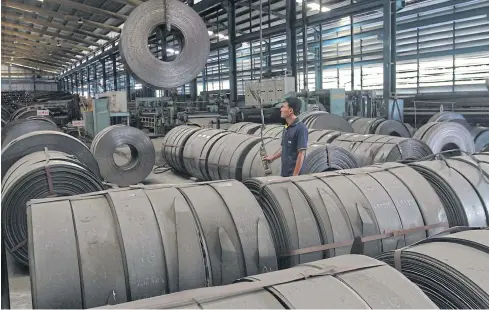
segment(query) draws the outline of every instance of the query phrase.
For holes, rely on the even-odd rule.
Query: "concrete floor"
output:
[[[7,253],[7,265],[9,277],[10,295],[11,309],[32,309],[30,280],[28,268],[18,264],[11,255]],[[156,173],[152,172],[143,182],[143,184],[177,184],[194,182],[184,176],[178,175],[170,170],[167,170],[161,173]],[[159,166],[163,164],[163,160],[161,157],[161,150],[162,138],[155,139],[152,139],[156,152],[156,165]],[[116,154],[114,159],[118,161],[123,160],[130,154],[129,148],[125,148]]]

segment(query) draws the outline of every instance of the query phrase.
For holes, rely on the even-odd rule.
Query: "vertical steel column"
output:
[[[272,59],[271,46],[271,36],[269,36],[268,39],[268,53],[267,62],[268,72],[272,73],[272,62],[271,57]],[[267,1],[268,9],[268,28],[271,28],[271,14],[272,16],[271,9],[271,1],[269,0]]]
[[[112,65],[113,77],[113,81],[114,91],[117,91],[117,76],[116,57],[116,53],[112,54]]]
[[[102,70],[103,87],[103,91],[106,92],[107,90],[107,83],[106,66],[106,60],[104,57],[102,60],[101,58]]]
[[[79,94],[79,72],[76,72],[75,75],[76,91],[77,94]]]
[[[452,31],[452,92],[455,92],[455,82],[456,78],[455,76],[456,58],[455,48],[456,44],[456,21],[455,23],[456,17],[455,10],[455,6],[453,6],[452,9],[453,18]]]
[[[229,71],[230,103],[237,103],[238,98],[237,89],[237,75],[236,52],[236,25],[235,20],[236,6],[234,0],[230,0],[227,4],[228,30],[228,37],[229,35],[228,43],[229,67]]]
[[[315,41],[319,42],[318,46],[315,50],[315,89],[317,90],[322,88],[322,47],[321,49],[322,43],[322,32],[321,34],[322,28],[320,23],[319,28],[319,29],[314,32],[314,41]]]
[[[82,68],[80,71],[81,90],[82,97],[84,94],[84,72]]]
[[[308,31],[307,22],[307,0],[302,0],[302,32],[303,54],[303,82],[304,90],[308,91],[308,56],[307,35],[307,29]]]
[[[87,87],[88,97],[91,97],[91,82],[90,75],[91,69],[90,71],[90,66],[87,66]]]
[[[249,47],[250,59],[250,79],[253,80],[254,74],[253,52],[253,48],[252,46],[253,42],[251,40],[250,43]],[[252,0],[248,0],[249,18],[249,32],[250,34],[253,32],[252,29],[253,28],[252,23]]]
[[[354,56],[355,52],[354,43],[354,25],[353,27],[354,20],[353,15],[354,14],[350,15],[350,34],[351,54],[351,90],[353,91],[355,87],[355,82],[354,84],[355,77],[354,64],[355,60]],[[353,0],[351,2],[353,5]]]
[[[75,93],[74,88],[74,83],[73,74],[70,75],[71,87],[71,93],[73,94]]]
[[[386,112],[391,96],[396,93],[396,17],[396,8],[395,10],[396,0],[385,0],[383,11],[384,11],[383,17],[384,21],[383,48],[384,59],[383,76],[384,83],[383,88],[383,96]]]
[[[8,74],[9,90],[12,90],[11,75],[11,66],[9,63],[8,68]]]
[[[126,72],[126,90],[127,100],[130,101],[131,99],[131,93],[130,80],[130,76],[128,72]]]
[[[287,65],[287,69],[296,80],[296,91],[297,89],[297,49],[296,30],[294,26],[296,19],[296,0],[286,0],[286,45]]]
[[[99,86],[98,76],[97,71],[97,62],[94,63],[94,69],[93,67],[94,73],[94,77],[95,83],[94,92],[93,90],[94,95],[97,94],[98,94]]]

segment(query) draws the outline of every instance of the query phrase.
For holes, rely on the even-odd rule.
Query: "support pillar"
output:
[[[237,75],[236,52],[236,24],[235,20],[236,14],[236,6],[234,0],[229,0],[227,6],[228,28],[228,34],[229,38],[228,43],[229,67],[229,71],[230,103],[237,103],[238,99],[237,88]]]
[[[296,80],[296,85],[295,87],[297,91],[297,49],[296,30],[294,26],[296,19],[296,0],[286,0],[286,48],[287,66],[287,70]]]

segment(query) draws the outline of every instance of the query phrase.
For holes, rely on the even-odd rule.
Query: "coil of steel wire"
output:
[[[185,145],[188,140],[194,133],[200,129],[199,127],[191,126],[177,126],[169,131],[165,136],[163,140],[162,147],[162,156],[165,162],[171,167],[175,170],[179,172],[186,173],[185,166],[183,160],[183,153]]]
[[[24,265],[28,265],[26,206],[27,202],[33,199],[43,198],[53,196],[66,196],[100,191],[104,189],[100,179],[73,156],[60,152],[47,150],[29,154],[16,161],[10,168],[2,179],[2,228],[5,235],[6,247],[16,260]]]
[[[133,127],[122,125],[114,125],[106,128],[97,134],[91,144],[91,150],[99,166],[101,176],[108,182],[122,186],[126,186],[136,184],[141,182],[152,172],[155,162],[155,149],[150,139],[145,133],[138,129]],[[130,158],[127,162],[118,164],[114,159],[114,154],[119,147],[128,146],[130,153]]]
[[[1,166],[2,178],[10,167],[18,160],[27,155],[35,152],[42,151],[46,148],[51,151],[58,151],[75,156],[78,160],[92,171],[95,175],[100,176],[99,168],[94,156],[86,146],[86,145],[77,139],[67,134],[61,132],[49,130],[28,133],[21,136],[2,147],[1,160]]]
[[[248,170],[246,170],[246,160],[251,154],[255,154],[256,147],[261,140],[259,137],[232,133],[225,136],[214,144],[209,154],[207,162],[207,168],[211,179],[216,180],[231,179],[242,180],[243,178],[248,176]],[[269,137],[265,141],[271,140]]]
[[[482,151],[484,149],[489,147],[489,128],[487,127],[473,127],[471,131],[471,132],[475,146],[475,151],[478,152]]]
[[[489,154],[482,153],[478,155],[454,157],[449,159],[417,162],[411,163],[410,166],[421,174],[431,185],[435,190],[442,201],[447,214],[448,220],[451,226],[489,226],[489,163]]]
[[[255,134],[255,133],[260,131],[261,124],[249,122],[240,122],[242,123],[238,123],[231,125],[228,131],[245,134]]]
[[[461,155],[460,151],[467,153],[475,153],[475,147],[473,138],[469,130],[464,126],[455,122],[431,122],[424,125],[416,131],[413,137],[414,138],[424,142],[428,145],[435,154],[441,152],[453,150],[453,155]]]
[[[435,305],[421,290],[393,268],[372,258],[356,255],[349,255],[339,258],[333,258],[319,261],[289,269],[245,278],[234,284],[220,287],[199,289],[127,303],[118,306],[129,309],[154,308],[162,309],[179,308],[197,308],[204,309],[227,308],[279,309],[310,309],[319,308],[338,309],[342,308],[359,309],[371,309],[382,308],[390,304],[395,300],[395,307],[404,308],[417,308],[436,309]],[[102,308],[115,308],[113,305]]]
[[[349,152],[342,148],[332,145],[313,142],[308,144],[308,146],[302,170],[302,174],[309,174],[337,170],[357,168],[359,167],[354,157]]]
[[[398,250],[398,253],[390,252],[382,254],[377,258],[397,268],[411,281],[424,291],[427,296],[441,309],[489,309],[489,287],[487,266],[489,266],[489,229],[483,229],[459,231],[449,235],[429,238],[413,246]]]
[[[343,134],[331,141],[331,144],[341,147],[349,151],[356,158],[357,162],[360,167],[374,164],[375,163],[390,162],[421,159],[432,154],[431,149],[424,142],[409,138],[396,137],[379,135]]]
[[[18,119],[9,123],[2,131],[2,146],[4,146],[23,135],[31,132],[48,130],[53,131],[60,131],[56,125],[48,121],[37,119]]]
[[[243,184],[237,181],[222,181],[220,182],[183,184],[177,186],[167,185],[140,186],[129,189],[117,189],[78,196],[33,200],[28,208],[29,248],[33,255],[30,260],[33,303],[33,308],[89,308],[111,304],[116,304],[196,288],[229,284],[239,278],[264,272],[277,270],[277,262],[268,225],[260,207],[252,195]]]
[[[210,175],[208,169],[208,162],[210,153],[216,143],[222,138],[232,133],[228,131],[217,129],[200,129],[193,134],[187,141],[184,147],[184,150],[182,155],[185,168],[187,173],[203,181],[208,181],[213,180]]]
[[[335,130],[343,132],[353,132],[352,126],[343,117],[323,111],[312,111],[302,113],[298,116],[299,120],[303,122],[307,127],[309,129],[318,129]]]
[[[404,235],[390,235],[364,242],[364,255],[372,256],[407,245],[414,243],[438,232],[448,225],[445,211],[439,197],[423,176],[408,166],[398,163],[385,163],[369,167],[285,178],[279,177],[265,177],[248,179],[243,182],[252,192],[260,204],[270,226],[279,260],[279,268],[283,269],[302,263],[350,253],[352,240],[357,237],[375,236],[386,232],[417,228]],[[327,244],[338,244],[338,246],[322,250],[316,248]],[[314,250],[303,251],[310,248]]]
[[[121,58],[128,70],[140,81],[155,88],[173,88],[183,85],[197,77],[206,64],[210,49],[210,41],[206,25],[200,16],[189,6],[177,0],[168,0],[164,2],[157,0],[151,0],[138,5],[131,13],[125,22],[120,37],[119,47]],[[150,35],[157,26],[167,24],[181,31],[183,44],[179,54],[171,61],[162,61],[156,58],[148,48],[148,37],[142,33]]]

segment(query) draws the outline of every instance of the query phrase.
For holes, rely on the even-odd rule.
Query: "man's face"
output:
[[[284,102],[280,110],[281,114],[281,118],[287,118],[291,115],[293,114],[293,109],[290,108],[287,102]]]

